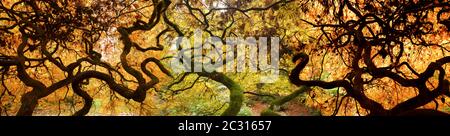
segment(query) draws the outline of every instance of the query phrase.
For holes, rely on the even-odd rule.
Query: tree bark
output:
[[[203,72],[197,74],[201,76],[207,77],[213,80],[221,83],[227,87],[229,89],[230,93],[230,100],[228,108],[222,113],[222,116],[236,116],[239,112],[242,106],[243,100],[243,90],[240,86],[239,84],[235,83],[232,79],[228,78],[225,74],[216,72],[209,73]]]

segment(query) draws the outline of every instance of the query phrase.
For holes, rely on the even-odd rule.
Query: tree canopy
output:
[[[229,116],[274,115],[323,115],[327,116],[346,115],[448,115],[450,108],[449,100],[450,94],[450,47],[448,38],[450,29],[450,2],[445,0],[396,0],[384,1],[348,0],[324,0],[320,1],[302,0],[92,0],[51,0],[47,1],[25,0],[1,0],[0,5],[0,115],[10,116],[51,115],[221,115]],[[260,54],[249,54],[229,56],[244,51],[252,52],[252,46],[222,51],[215,58],[207,55],[219,51],[200,48],[200,56],[183,52],[199,49],[195,45],[197,35],[206,38],[216,38],[215,44],[205,40],[198,41],[202,46],[208,44],[215,48],[224,45],[228,46],[229,37],[256,37],[259,42],[266,36],[269,44],[255,48]],[[184,63],[193,61],[184,67],[194,70],[196,64],[203,63],[223,64],[237,69],[241,65],[229,61],[255,62],[263,58],[280,64],[274,69],[263,69],[261,62],[250,64],[242,71],[213,70],[189,71],[176,72],[170,63],[176,60]],[[187,41],[195,44],[186,49],[174,48],[173,43],[179,37],[188,37]],[[277,61],[266,57],[274,57],[273,49],[279,49]],[[173,51],[182,51],[185,58],[180,60]],[[259,82],[264,77],[272,82]],[[261,54],[262,50],[268,50],[272,53]],[[276,70],[277,78],[270,76]],[[278,42],[280,48],[272,48]]]

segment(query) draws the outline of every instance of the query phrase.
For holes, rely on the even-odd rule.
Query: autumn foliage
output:
[[[375,115],[447,115],[450,111],[450,47],[449,42],[450,20],[450,2],[445,0],[393,0],[389,1],[333,0],[312,1],[306,0],[103,0],[1,0],[0,5],[0,116],[57,115],[242,115],[332,115],[356,116]],[[225,37],[280,37],[280,78],[273,83],[259,83],[258,78],[268,73],[262,72],[227,73],[218,71],[174,73],[169,66],[171,41],[180,36],[192,36],[196,30],[202,30],[203,37],[219,37],[225,45]]]

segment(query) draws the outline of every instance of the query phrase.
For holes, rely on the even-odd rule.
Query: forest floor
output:
[[[310,112],[308,107],[304,106],[302,103],[294,101],[290,102],[289,101],[281,112],[278,112],[282,115],[287,116],[311,116]],[[265,110],[269,105],[262,102],[257,101],[251,106],[252,112],[252,116],[260,116],[261,112]]]

